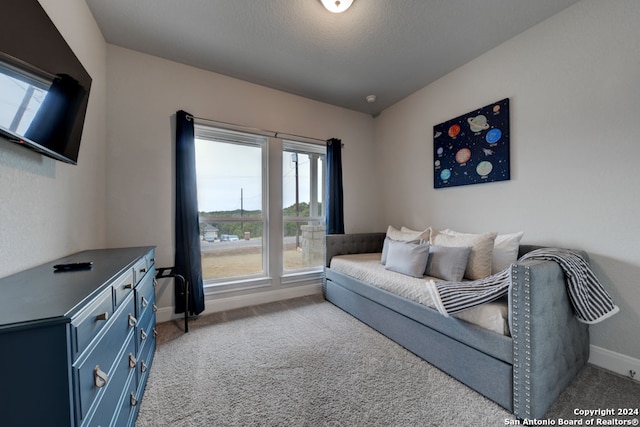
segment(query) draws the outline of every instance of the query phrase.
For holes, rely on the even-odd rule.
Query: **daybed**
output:
[[[328,235],[326,239],[326,279],[323,285],[325,298],[430,363],[512,412],[519,419],[542,418],[550,406],[586,363],[589,356],[589,340],[588,325],[577,320],[567,294],[564,274],[557,262],[542,260],[529,260],[511,264],[511,284],[505,300],[505,316],[507,326],[504,331],[488,329],[456,316],[445,317],[438,310],[350,276],[331,267],[333,258],[341,255],[370,253],[380,258],[386,233],[364,233],[360,234]],[[518,257],[539,247],[520,245]]]

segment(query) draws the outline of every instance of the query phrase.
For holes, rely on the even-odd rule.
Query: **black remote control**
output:
[[[58,264],[53,266],[56,271],[69,271],[76,270],[91,269],[93,264],[93,262],[77,262],[73,263],[68,263]]]

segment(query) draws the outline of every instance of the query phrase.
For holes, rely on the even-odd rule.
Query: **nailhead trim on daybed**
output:
[[[512,320],[513,356],[513,397],[514,413],[523,418],[529,417],[531,413],[531,322],[530,279],[530,267],[524,266],[524,281],[525,285],[522,291],[524,295],[519,294],[521,291],[520,286],[512,286]],[[518,269],[516,265],[512,265],[512,283],[518,283]],[[524,337],[520,336],[520,329],[521,322],[525,322],[522,329]],[[520,349],[522,341],[524,344],[524,349]],[[520,395],[524,392],[524,396]]]

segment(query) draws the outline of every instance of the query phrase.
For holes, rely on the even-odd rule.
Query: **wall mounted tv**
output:
[[[55,159],[68,163],[77,164],[79,149],[92,79],[75,55],[37,0],[12,0],[8,6],[3,8],[0,29],[0,138],[17,143]]]

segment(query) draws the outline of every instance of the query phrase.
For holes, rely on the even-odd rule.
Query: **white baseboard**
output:
[[[203,315],[251,306],[306,296],[318,294],[322,293],[322,287],[320,283],[309,285],[292,287],[283,289],[276,290],[229,297],[215,297],[211,295],[205,296],[205,311],[200,314]],[[158,309],[156,315],[156,319],[158,323],[166,322],[171,320],[184,318],[184,314],[175,314],[173,307],[163,307]]]
[[[591,344],[589,363],[608,370],[626,377],[631,378],[637,381],[640,379],[640,359],[633,358],[607,349],[592,345]]]

